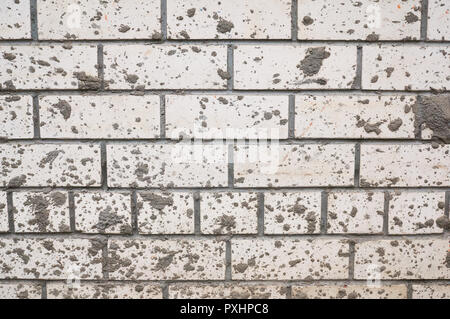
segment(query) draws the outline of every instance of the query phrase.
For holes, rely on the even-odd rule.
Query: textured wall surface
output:
[[[450,198],[450,2],[446,0],[370,0],[348,1],[308,0],[101,0],[1,0],[0,11],[0,298],[450,298],[449,204]]]

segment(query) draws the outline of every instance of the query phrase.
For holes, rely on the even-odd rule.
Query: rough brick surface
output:
[[[390,195],[389,208],[389,234],[409,234],[442,233],[445,227],[445,220],[448,219],[444,216],[445,208],[445,192],[404,192],[398,191]]]
[[[49,283],[47,286],[47,298],[50,299],[162,299],[162,287],[156,284],[140,283],[128,283],[124,284],[112,282],[108,282],[106,283],[84,283],[77,287],[72,287],[65,283]]]
[[[342,45],[328,46],[285,45],[264,45],[260,46],[246,45],[238,45],[234,51],[235,89],[268,89],[272,90],[295,89],[351,89],[356,73],[356,46],[346,46]],[[349,63],[339,63],[343,60]]]
[[[448,253],[449,239],[420,240],[392,240],[372,240],[355,244],[355,278],[360,279],[421,279],[450,279],[450,270],[448,266]]]
[[[227,64],[226,46],[221,45],[124,45],[106,45],[104,49],[105,78],[110,89],[146,88],[151,89],[221,89],[226,88],[227,84],[226,78],[220,76],[219,70],[226,72]],[[136,63],[128,63],[131,56]]]
[[[372,45],[363,47],[363,59],[362,88],[376,90],[416,90],[445,89],[450,87],[450,77],[448,76],[450,68],[448,61],[448,52],[450,47],[445,45],[435,46],[403,45]]]
[[[9,229],[8,210],[7,203],[7,196],[6,192],[0,192],[0,232],[7,232]]]
[[[67,192],[60,192],[56,191],[47,193],[37,192],[21,192],[13,193],[14,217],[14,228],[16,232],[22,233],[71,232],[70,226],[69,205],[68,196]]]
[[[55,1],[47,0],[38,0],[37,4],[39,39],[56,39],[60,40],[85,39],[146,39],[150,38],[157,39],[161,38],[160,13],[160,1],[156,0],[151,0],[143,2],[138,0],[127,0],[124,4],[111,0],[96,2],[83,0],[83,1],[74,2],[70,0]]]
[[[102,264],[101,255],[102,251],[98,241],[85,239],[28,239],[0,239],[0,254],[2,258],[0,265],[2,269],[0,273],[0,278],[5,279],[64,279],[71,278],[92,279],[100,279],[102,276]]]
[[[256,193],[247,193],[229,192],[223,193],[220,192],[216,193],[201,193],[201,232],[207,234],[257,234],[257,222],[258,200]]]
[[[33,123],[33,117],[32,100],[31,96],[23,96],[16,95],[12,96],[0,96],[0,121],[1,125],[0,130],[0,136],[4,138],[32,138],[34,134]]]
[[[321,279],[345,279],[348,275],[348,244],[343,241],[335,240],[316,240],[312,241],[284,239],[283,240],[267,239],[256,240],[246,239],[237,239],[232,241],[231,245],[232,249],[232,278],[235,280],[290,280]]]
[[[42,296],[42,289],[39,284],[21,283],[0,283],[0,299],[40,299]]]
[[[384,192],[348,191],[333,191],[328,194],[327,233],[381,233],[383,228],[384,208]]]
[[[0,39],[31,39],[31,31],[30,6],[30,0],[23,0],[19,1],[15,0],[4,0],[0,9]]]
[[[320,233],[321,217],[321,192],[272,192],[264,194],[264,234],[295,234],[316,233]]]
[[[246,285],[240,284],[212,285],[200,284],[194,285],[178,284],[169,286],[169,298],[172,299],[285,299],[287,294],[287,290],[284,286],[266,285]]]
[[[375,187],[386,186],[392,187],[404,186],[408,187],[417,186],[450,186],[450,159],[449,155],[450,149],[449,145],[443,145],[435,147],[428,145],[396,145],[372,144],[372,145],[361,145],[361,186]]]
[[[40,132],[42,138],[103,138],[108,139],[117,138],[121,139],[128,138],[154,138],[160,135],[160,100],[158,96],[151,96],[111,95],[109,96],[46,96],[41,98],[39,102],[40,112]]]
[[[302,0],[298,2],[298,39],[307,40],[334,40],[338,39],[347,40],[366,40],[370,41],[385,40],[415,40],[420,38],[421,4],[420,0],[407,1],[407,3],[398,5],[398,1],[392,0],[385,0],[381,2],[368,0],[353,2],[349,1],[345,2],[321,0],[317,1],[311,0]]]
[[[437,284],[423,285],[416,284],[412,286],[412,298],[417,299],[450,299],[450,286],[448,285],[435,285]]]
[[[85,233],[101,233],[124,234],[128,234],[132,232],[131,219],[131,195],[126,193],[98,192],[83,192],[74,194],[75,218],[75,226],[76,230]]]
[[[212,2],[208,0],[190,0],[186,1],[178,0],[167,0],[168,12],[168,34],[169,38],[180,39],[290,39],[291,35],[291,0],[270,0],[262,2],[249,0],[236,0],[217,2]]]
[[[292,186],[348,186],[353,184],[354,158],[354,145],[349,144],[329,145],[306,144],[304,145],[277,145],[263,146],[265,145],[236,146],[234,153],[234,173],[235,185],[249,187]]]
[[[0,151],[2,155],[3,165],[0,180],[3,186],[13,187],[28,186],[95,186],[100,184],[101,175],[100,160],[100,147],[94,145],[82,144],[6,144],[0,145]]]
[[[175,140],[180,137],[209,138],[235,138],[239,139],[256,137],[263,134],[277,138],[284,139],[288,137],[288,96],[263,96],[225,95],[221,96],[203,95],[171,95],[166,97],[166,136]],[[183,112],[183,118],[178,115]]]
[[[97,89],[99,86],[98,72],[96,67],[97,61],[97,48],[92,45],[73,45],[68,45],[8,46],[0,45],[0,65],[2,69],[0,76],[0,90],[29,89]]]
[[[428,27],[427,38],[431,40],[450,40],[450,14],[449,16],[450,8],[450,3],[445,0],[430,0],[428,3]]]
[[[223,280],[225,275],[225,242],[213,240],[171,240],[167,241],[161,240],[111,240],[109,244],[108,268],[110,272],[110,278],[115,280],[119,279],[134,280],[158,280],[165,279],[174,280],[178,279],[191,280]]]
[[[139,233],[148,234],[185,234],[194,233],[194,198],[192,193],[182,192],[142,192],[137,194],[138,218],[137,216]]]
[[[336,285],[332,286],[319,285],[315,286],[292,286],[292,297],[298,299],[406,299],[407,295],[407,289],[406,285],[388,285],[379,287],[375,286],[352,285],[346,286],[340,286]]]

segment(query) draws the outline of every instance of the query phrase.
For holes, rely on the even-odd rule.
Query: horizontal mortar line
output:
[[[335,39],[302,39],[292,40],[291,38],[281,39],[191,39],[178,39],[154,40],[147,38],[139,39],[41,39],[37,41],[29,39],[8,39],[0,40],[0,45],[49,45],[71,43],[80,45],[111,44],[119,44],[128,45],[137,44],[160,45],[166,44],[179,45],[215,45],[238,44],[263,45],[264,44],[300,45],[304,44],[313,45],[335,44],[346,45],[374,45],[381,44],[404,45],[426,45],[435,46],[445,44],[450,44],[450,40],[407,40],[403,39],[391,40],[383,40],[371,41],[367,40]]]
[[[236,89],[230,90],[226,89],[146,89],[142,90],[134,89],[107,89],[100,91],[96,90],[74,89],[19,89],[11,90],[0,89],[0,96],[5,95],[55,95],[59,94],[64,95],[93,95],[100,96],[112,94],[128,94],[140,96],[141,95],[157,95],[162,93],[176,95],[193,95],[197,94],[214,95],[241,95],[245,94],[258,95],[284,95],[293,94],[304,95],[308,94],[312,95],[339,94],[354,94],[360,96],[367,94],[372,94],[376,96],[390,95],[417,95],[421,94],[432,95],[449,93],[450,89],[446,90],[392,90],[366,89],[323,89],[319,88],[315,89],[308,88],[290,89]]]
[[[334,240],[338,241],[343,240],[356,240],[360,243],[365,241],[382,240],[405,240],[436,239],[449,239],[445,233],[435,234],[391,234],[387,235],[381,234],[319,234],[269,234],[265,233],[263,237],[256,234],[172,234],[104,234],[96,233],[94,234],[73,232],[69,233],[17,233],[0,233],[0,239],[79,239],[84,239],[88,240],[92,239],[105,238],[109,240],[215,240],[220,241],[248,239],[257,240],[281,239],[302,240]]]
[[[214,192],[227,192],[231,191],[240,192],[250,192],[261,193],[265,192],[312,191],[320,192],[321,191],[354,191],[381,192],[388,191],[392,192],[399,191],[440,191],[445,192],[450,190],[450,186],[427,186],[405,187],[356,187],[352,186],[308,186],[286,187],[214,187],[163,187],[159,186],[149,187],[139,187],[135,188],[129,187],[108,187],[108,192],[134,192],[132,191],[143,192],[149,191],[158,192]],[[20,187],[0,187],[0,190],[14,192],[37,191],[89,191],[105,191],[102,186],[24,186]]]
[[[121,284],[166,284],[170,285],[185,284],[198,284],[202,285],[215,284],[222,284],[227,285],[231,282],[224,279],[218,279],[214,280],[210,279],[200,279],[190,280],[182,279],[178,280],[168,279],[155,280],[111,279],[106,280],[88,279],[81,279],[79,283],[100,284],[108,283],[106,282]],[[358,284],[367,283],[367,279],[354,279],[350,280],[346,279],[324,279],[302,280],[272,280],[231,280],[233,284],[256,284],[254,285],[265,284],[282,285],[291,284],[312,285],[318,282],[322,284]],[[445,285],[450,283],[450,280],[440,279],[381,279],[380,282],[386,285],[398,285],[411,283],[414,284],[440,284]],[[8,284],[13,283],[27,283],[38,284],[43,282],[52,283],[61,283],[65,284],[67,281],[63,279],[12,279],[0,279],[0,283],[4,283]]]

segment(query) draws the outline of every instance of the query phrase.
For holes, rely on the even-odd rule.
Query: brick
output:
[[[448,267],[449,255],[448,249],[449,245],[448,239],[432,239],[430,240],[375,240],[356,243],[355,248],[355,262],[354,271],[355,279],[404,279],[450,279],[450,268]]]
[[[445,192],[436,192],[432,191],[422,192],[405,192],[397,191],[390,194],[389,209],[389,234],[418,234],[441,233],[444,231],[443,226],[440,222],[441,219],[446,219],[444,215],[445,203]]]
[[[445,0],[430,0],[428,3],[428,14],[427,35],[427,39],[432,40],[450,40],[450,18],[449,14],[450,10],[450,3]]]
[[[115,280],[223,280],[225,275],[225,242],[213,240],[111,240],[109,243],[109,256],[108,260],[109,278]]]
[[[5,192],[1,192],[0,190],[0,233],[3,232],[8,232],[9,230],[8,210],[7,205],[7,193]]]
[[[134,96],[130,95],[88,96],[75,95],[73,96],[49,96],[41,97],[39,102],[40,112],[40,130],[42,138],[103,138],[107,139],[116,138],[157,138],[160,133],[160,100],[158,96]]]
[[[330,96],[320,95],[296,95],[295,137],[300,138],[406,138],[411,139],[415,137],[415,114],[411,111],[417,99],[412,96],[386,96],[334,95]]]
[[[156,284],[140,283],[116,283],[112,282],[100,283],[80,283],[79,287],[72,287],[65,283],[51,283],[47,283],[47,298],[50,299],[162,299],[162,287]]]
[[[448,76],[450,68],[448,61],[448,52],[450,52],[450,47],[441,45],[439,46],[395,45],[378,45],[376,46],[367,46],[363,47],[362,78],[362,88],[374,90],[416,90],[445,89],[450,87],[450,76]]]
[[[235,186],[251,187],[316,186],[353,186],[354,162],[354,145],[348,144],[321,145],[317,144],[293,145],[276,145],[272,144],[269,146],[265,145],[235,146],[234,157],[234,178]]]
[[[42,289],[41,285],[37,284],[27,283],[14,283],[0,283],[0,299],[41,299],[42,295]]]
[[[285,238],[281,240],[275,239],[239,239],[231,241],[232,254],[232,276],[233,280],[293,280],[326,279],[344,279],[348,277],[348,244],[343,241],[335,240],[294,240]]]
[[[1,269],[0,278],[5,279],[65,279],[69,278],[92,279],[98,279],[102,278],[102,251],[98,241],[85,239],[46,239],[19,238],[15,239],[0,239],[0,255],[3,256],[0,262]]]
[[[241,1],[237,0],[218,2],[213,2],[206,0],[170,0],[167,2],[168,22],[168,37],[174,39],[286,39],[290,39],[291,35],[291,0],[270,0],[262,2],[247,0]]]
[[[13,46],[0,46],[0,88],[5,90],[26,89],[97,89],[101,86],[97,76],[98,72],[96,67],[97,61],[97,47],[93,45],[63,45],[51,44],[53,45]]]
[[[411,144],[395,145],[374,144],[361,145],[361,161],[360,176],[361,186],[368,187],[389,187],[393,186],[397,187],[432,186],[450,186],[450,157],[448,156],[450,149],[450,145],[442,145],[435,148],[430,145]]]
[[[190,234],[194,233],[194,199],[192,193],[184,192],[146,192],[137,194],[138,220],[138,225],[139,233],[144,234]]]
[[[406,285],[386,285],[380,286],[346,285],[319,285],[315,286],[292,286],[292,298],[297,299],[407,299],[407,289]]]
[[[15,0],[2,0],[2,6],[0,9],[0,40],[9,39],[31,39],[31,29],[30,6],[30,0],[23,0],[19,1]]]
[[[76,230],[86,233],[130,234],[132,232],[131,219],[131,194],[127,193],[105,192],[81,192],[74,195],[75,215],[75,226]]]
[[[160,6],[160,1],[156,0],[152,0],[143,2],[138,0],[127,0],[124,4],[111,0],[98,2],[88,1],[79,1],[75,3],[71,0],[56,1],[46,0],[38,0],[37,6],[38,10],[38,35],[40,40],[53,39],[63,40],[78,39],[161,39]]]
[[[227,52],[225,45],[203,45],[199,46],[179,45],[104,45],[105,78],[110,89],[209,89],[223,89],[227,87],[227,78],[220,72],[227,72]],[[129,63],[132,57],[133,63]]]
[[[351,89],[356,74],[356,47],[343,45],[325,46],[285,45],[264,45],[260,46],[246,45],[237,45],[234,51],[234,89],[267,89],[272,90],[295,89]]]
[[[328,194],[327,233],[356,233],[360,234],[369,233],[382,233],[383,229],[384,209],[384,192],[350,191],[333,191]]]
[[[222,145],[166,144],[167,145],[151,144],[141,145],[115,144],[107,146],[108,160],[108,186],[113,187],[147,187],[152,186],[201,187],[208,186],[213,187],[224,186],[228,184],[227,165],[228,160],[226,147]]]
[[[168,95],[166,99],[166,133],[169,138],[176,139],[180,137],[207,138],[225,139],[226,138],[246,139],[261,137],[269,137],[275,139],[286,139],[288,135],[288,96],[272,96],[248,95],[244,96],[228,95]]]
[[[66,192],[53,191],[55,192],[17,192],[13,193],[14,217],[14,222],[15,232],[19,233],[52,232],[71,232],[70,221],[68,193]]]
[[[419,285],[414,284],[413,286],[412,284],[412,298],[415,299],[450,299],[450,286],[448,285],[439,285],[435,284],[425,285]]]
[[[321,217],[321,192],[313,191],[315,192],[273,192],[264,194],[264,234],[297,234],[320,233]]]
[[[16,95],[14,96],[0,96],[0,123],[2,124],[0,128],[0,137],[7,138],[33,138],[34,133],[33,122],[33,117],[32,96],[20,96]]]
[[[416,0],[408,1],[408,3],[399,5],[397,1],[393,0],[385,0],[381,2],[366,0],[358,2],[332,2],[324,0],[315,1],[313,0],[303,0],[298,2],[298,39],[305,40],[367,40],[371,41],[384,40],[415,40],[420,39],[421,13],[421,0]]]
[[[5,144],[0,146],[0,154],[2,154],[3,169],[0,175],[0,183],[4,186],[14,187],[27,186],[99,186],[101,179],[100,154],[100,147],[94,145],[84,144]]]
[[[218,284],[214,285],[210,284],[175,284],[169,286],[169,299],[286,299],[287,292],[287,288],[283,286],[271,285],[238,284]]]
[[[201,232],[207,234],[257,234],[257,228],[258,197],[256,193],[232,192],[221,192],[217,193],[201,193],[201,200],[200,216],[201,220]]]

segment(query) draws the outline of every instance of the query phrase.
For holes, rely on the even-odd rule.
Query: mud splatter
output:
[[[323,60],[330,57],[330,52],[325,51],[325,47],[320,47],[316,48],[309,48],[304,59],[300,63],[297,68],[301,69],[306,76],[313,76],[317,74],[320,70],[322,66]]]

